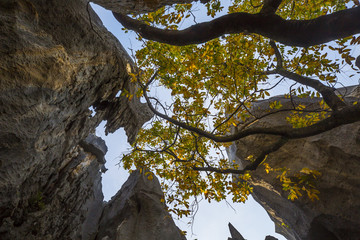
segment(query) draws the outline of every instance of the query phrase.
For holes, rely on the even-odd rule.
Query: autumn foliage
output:
[[[235,202],[244,202],[253,189],[248,181],[251,177],[251,172],[262,164],[267,172],[275,171],[290,199],[294,200],[303,195],[313,200],[317,199],[316,180],[322,174],[306,166],[299,172],[293,172],[285,167],[274,169],[266,163],[266,156],[286,143],[287,139],[311,136],[343,124],[360,120],[360,111],[356,102],[349,104],[334,92],[334,88],[357,83],[359,70],[355,65],[355,60],[359,53],[356,49],[360,43],[360,36],[352,34],[359,30],[349,30],[348,36],[303,47],[298,45],[284,44],[254,31],[243,30],[234,34],[225,34],[199,44],[172,44],[171,34],[180,34],[178,30],[184,22],[196,25],[196,17],[198,13],[192,4],[179,4],[161,8],[155,12],[139,16],[132,16],[133,24],[128,24],[126,18],[119,13],[113,13],[123,25],[139,33],[138,38],[143,41],[143,47],[134,54],[139,71],[133,74],[131,80],[138,83],[140,87],[136,95],[144,97],[155,114],[153,119],[139,134],[131,152],[123,156],[122,163],[126,169],[139,168],[149,169],[161,178],[166,200],[171,206],[171,211],[180,216],[191,214],[191,201],[201,198],[218,201],[225,199],[230,194]],[[279,1],[245,0],[247,1],[233,0],[229,6],[224,7],[220,0],[210,0],[206,4],[207,15],[216,19],[219,14],[233,14],[242,13],[241,18],[245,16],[282,19],[287,24],[293,23],[289,20],[299,20],[298,26],[316,24],[319,17],[326,16],[340,12],[336,17],[342,17],[341,12],[348,11],[355,12],[353,22],[360,22],[358,1],[289,0]],[[294,105],[291,113],[286,117],[290,127],[284,130],[274,129],[252,129],[247,120],[257,121],[252,115],[251,108],[254,102],[267,98],[278,91],[289,97],[323,97],[319,110],[307,112],[304,106],[300,104]],[[272,134],[282,136],[281,141],[270,149],[265,150],[262,156],[253,160],[252,166],[243,170],[227,156],[226,150],[235,140],[257,133]],[[145,40],[143,36],[151,39],[151,31],[159,30],[164,31],[164,41]],[[282,106],[281,102],[272,101],[269,105],[269,109],[281,111]],[[223,27],[219,19],[218,25],[209,25],[208,31],[217,31],[215,27]],[[152,95],[155,89],[161,89],[161,95],[170,95],[165,99],[158,95]],[[141,24],[152,27],[146,34]],[[232,178],[232,173],[238,176],[236,180]]]

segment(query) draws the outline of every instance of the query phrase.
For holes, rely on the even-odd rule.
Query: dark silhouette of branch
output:
[[[276,57],[277,63],[276,69],[272,72],[275,73],[299,83],[313,88],[319,92],[322,96],[324,100],[332,110],[336,111],[343,107],[347,106],[346,105],[335,93],[335,89],[334,89],[323,84],[320,81],[309,78],[289,71],[284,68],[282,62],[282,57],[279,50],[276,45],[274,41],[270,41],[270,46],[274,49]]]
[[[267,14],[273,14],[275,13],[282,2],[282,0],[264,0],[264,3],[262,8],[260,12],[260,13]]]
[[[360,33],[360,7],[351,8],[315,18],[310,20],[286,20],[275,14],[271,14],[277,9],[281,1],[274,0],[264,5],[262,13],[252,14],[242,12],[229,14],[215,19],[211,21],[197,24],[183,30],[166,30],[147,25],[143,22],[133,19],[121,13],[112,12],[116,19],[126,28],[138,32],[143,38],[173,45],[180,45],[198,44],[203,43],[226,34],[243,33],[255,33],[269,38],[289,46],[297,46],[306,47],[324,43],[337,39]]]
[[[243,174],[247,172],[248,171],[252,171],[257,169],[260,164],[264,161],[267,155],[278,150],[279,149],[289,140],[285,138],[280,138],[276,143],[269,147],[263,150],[259,156],[255,159],[255,161],[248,165],[243,169],[223,169],[212,167],[193,167],[193,170],[200,171],[207,171],[225,174]]]
[[[143,93],[149,109],[156,115],[180,127],[212,140],[216,142],[232,142],[254,134],[262,134],[282,136],[288,139],[293,139],[307,137],[316,135],[330,130],[345,124],[348,124],[360,121],[360,103],[352,106],[345,106],[338,110],[333,112],[329,117],[310,126],[301,128],[292,128],[291,126],[275,127],[277,128],[269,127],[252,127],[252,125],[247,128],[238,131],[231,135],[216,135],[209,132],[187,124],[170,117],[169,116],[158,111],[153,107],[147,94],[147,87],[153,82],[157,75],[157,71],[145,86],[142,86]]]

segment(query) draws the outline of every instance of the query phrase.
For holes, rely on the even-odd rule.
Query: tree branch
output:
[[[247,172],[248,171],[252,171],[257,169],[260,164],[264,161],[267,155],[278,150],[279,149],[289,140],[285,138],[280,138],[276,143],[262,151],[260,155],[255,159],[255,161],[248,165],[243,169],[239,170],[235,169],[221,169],[209,166],[210,167],[193,167],[193,170],[200,171],[208,171],[220,173],[225,174],[230,174],[228,173],[235,174],[243,174]]]
[[[275,14],[275,13],[279,7],[282,2],[282,0],[264,0],[264,3],[262,8],[260,12],[260,13],[267,14]]]
[[[197,44],[203,43],[226,34],[243,33],[241,32],[255,33],[269,38],[289,46],[299,46],[306,47],[328,42],[337,39],[350,36],[360,32],[360,7],[355,7],[315,18],[311,20],[286,20],[274,14],[263,13],[251,14],[242,12],[229,14],[218,18],[208,22],[197,24],[183,30],[165,30],[150,26],[140,21],[131,18],[121,13],[112,12],[116,19],[126,28],[138,32],[143,38],[159,42],[182,46],[182,45]],[[268,4],[275,11],[280,1],[270,0]]]
[[[274,41],[270,41],[270,46],[274,49],[277,61],[277,65],[276,70],[272,72],[275,73],[279,74],[284,77],[288,78],[294,81],[299,83],[313,88],[321,94],[324,100],[332,110],[336,111],[343,107],[347,106],[346,105],[335,93],[335,89],[334,89],[323,84],[320,81],[309,78],[289,71],[284,68],[283,69],[282,57],[279,50],[276,45]]]
[[[322,133],[343,125],[360,121],[360,103],[352,106],[346,106],[337,111],[334,111],[331,116],[310,126],[301,128],[293,128],[290,126],[286,126],[273,128],[269,127],[251,127],[240,130],[231,135],[224,136],[216,135],[198,128],[186,124],[159,112],[153,107],[147,94],[147,88],[151,82],[155,79],[157,72],[154,75],[146,85],[142,87],[145,99],[150,110],[156,115],[180,127],[217,142],[232,142],[248,136],[250,135],[259,134],[276,135],[284,137],[288,139],[293,139],[313,136]]]

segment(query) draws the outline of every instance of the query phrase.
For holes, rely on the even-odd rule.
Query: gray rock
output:
[[[266,236],[265,240],[278,240],[278,239],[272,236],[268,236],[270,235]]]
[[[97,157],[97,159],[101,164],[105,164],[106,161],[104,157],[108,150],[104,140],[94,135],[90,134],[91,135],[87,136],[84,140],[80,141],[80,146],[85,150],[83,151],[89,152],[93,154]]]
[[[229,240],[246,240],[243,237],[235,228],[230,222],[228,225],[231,236],[232,237],[227,239]]]
[[[130,142],[134,140],[138,130],[152,115],[145,104],[135,97],[130,101],[123,97],[116,97],[119,92],[125,90],[134,93],[138,88],[129,81],[129,72],[134,71],[134,64],[116,38],[106,30],[97,16],[85,0],[32,0],[6,0],[0,2],[0,64],[1,68],[0,75],[0,239],[94,239],[98,228],[98,222],[103,210],[103,197],[101,189],[101,176],[106,148],[99,140],[96,144],[84,140],[102,120],[107,120],[107,132],[112,132],[124,126]],[[97,112],[92,116],[90,106]]]
[[[118,193],[106,204],[100,221],[98,234],[95,239],[100,240],[110,239],[123,240],[185,240],[185,237],[175,225],[162,200],[164,197],[159,183],[156,177],[149,181],[148,176],[153,174],[150,172],[142,173],[138,170],[131,174],[129,178]]]
[[[310,201],[307,196],[303,196],[293,202],[287,199],[288,193],[283,191],[281,184],[276,177],[278,173],[271,172],[267,175],[262,166],[252,173],[253,197],[258,202],[266,209],[271,219],[275,222],[276,230],[290,240],[317,239],[336,239],[357,240],[360,235],[360,177],[358,173],[360,169],[360,123],[354,123],[339,127],[328,132],[311,137],[291,140],[277,151],[268,155],[266,162],[273,168],[289,167],[293,172],[298,172],[304,167],[316,170],[322,173],[317,182],[317,188],[320,192],[319,201]],[[251,162],[245,160],[247,156],[252,155],[257,156],[263,148],[276,141],[278,137],[259,135],[250,136],[236,142],[236,154],[244,167]],[[285,119],[289,112],[281,112],[261,119],[253,126],[266,126],[281,127],[288,124]],[[347,89],[340,89],[339,93],[348,93],[346,99],[351,102],[358,99],[358,87],[351,87]],[[254,115],[260,115],[268,110],[269,100],[264,100],[254,105],[253,110]],[[317,109],[320,99],[303,99],[295,98],[295,101],[303,103],[310,109]],[[271,100],[281,101],[285,108],[291,105],[290,100],[279,96]]]
[[[231,236],[232,237],[227,239],[229,240],[247,240],[243,238],[243,237],[234,226],[230,223],[228,224]],[[265,237],[265,240],[276,240],[278,239],[269,235]]]

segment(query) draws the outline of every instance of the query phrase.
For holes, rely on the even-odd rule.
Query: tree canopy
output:
[[[336,87],[352,84],[359,78],[360,58],[353,55],[360,53],[354,50],[360,43],[360,8],[358,0],[327,1],[321,0],[232,0],[226,10],[220,0],[206,1],[207,15],[214,19],[208,22],[196,23],[196,9],[189,3],[163,7],[154,12],[137,16],[128,16],[119,12],[112,14],[126,29],[137,31],[139,39],[143,40],[143,48],[135,52],[135,57],[139,72],[132,74],[132,80],[141,86],[136,95],[144,97],[149,107],[155,116],[149,125],[141,130],[131,152],[123,157],[122,162],[126,169],[134,167],[152,170],[161,178],[167,201],[172,206],[171,210],[179,216],[191,214],[190,198],[199,197],[219,201],[232,193],[233,201],[244,202],[252,189],[248,182],[252,171],[263,164],[266,171],[274,171],[266,162],[266,156],[279,149],[290,139],[312,136],[346,124],[360,121],[360,108],[357,102],[348,102],[334,91]],[[281,136],[275,144],[263,150],[261,154],[243,169],[226,157],[225,149],[235,141],[254,134],[264,134]],[[253,116],[251,108],[255,102],[268,97],[285,81],[289,87],[285,93],[288,98],[299,97],[322,98],[319,109],[307,111],[302,104],[294,104],[291,109],[283,109],[280,101],[269,102],[269,111],[260,116]],[[280,171],[279,178],[292,201],[304,192],[311,199],[317,199],[317,191],[313,183],[320,173],[305,166],[299,173],[293,173],[297,180],[290,179],[286,170]],[[252,123],[270,114],[283,110],[292,111],[288,118],[289,126],[283,128],[253,127]],[[171,102],[162,102],[161,98],[152,97],[148,90],[155,85],[167,89],[171,96]],[[184,20],[195,22],[192,26],[179,30]],[[237,174],[239,181],[234,181],[230,174]],[[129,98],[133,97],[130,93],[122,92]]]

